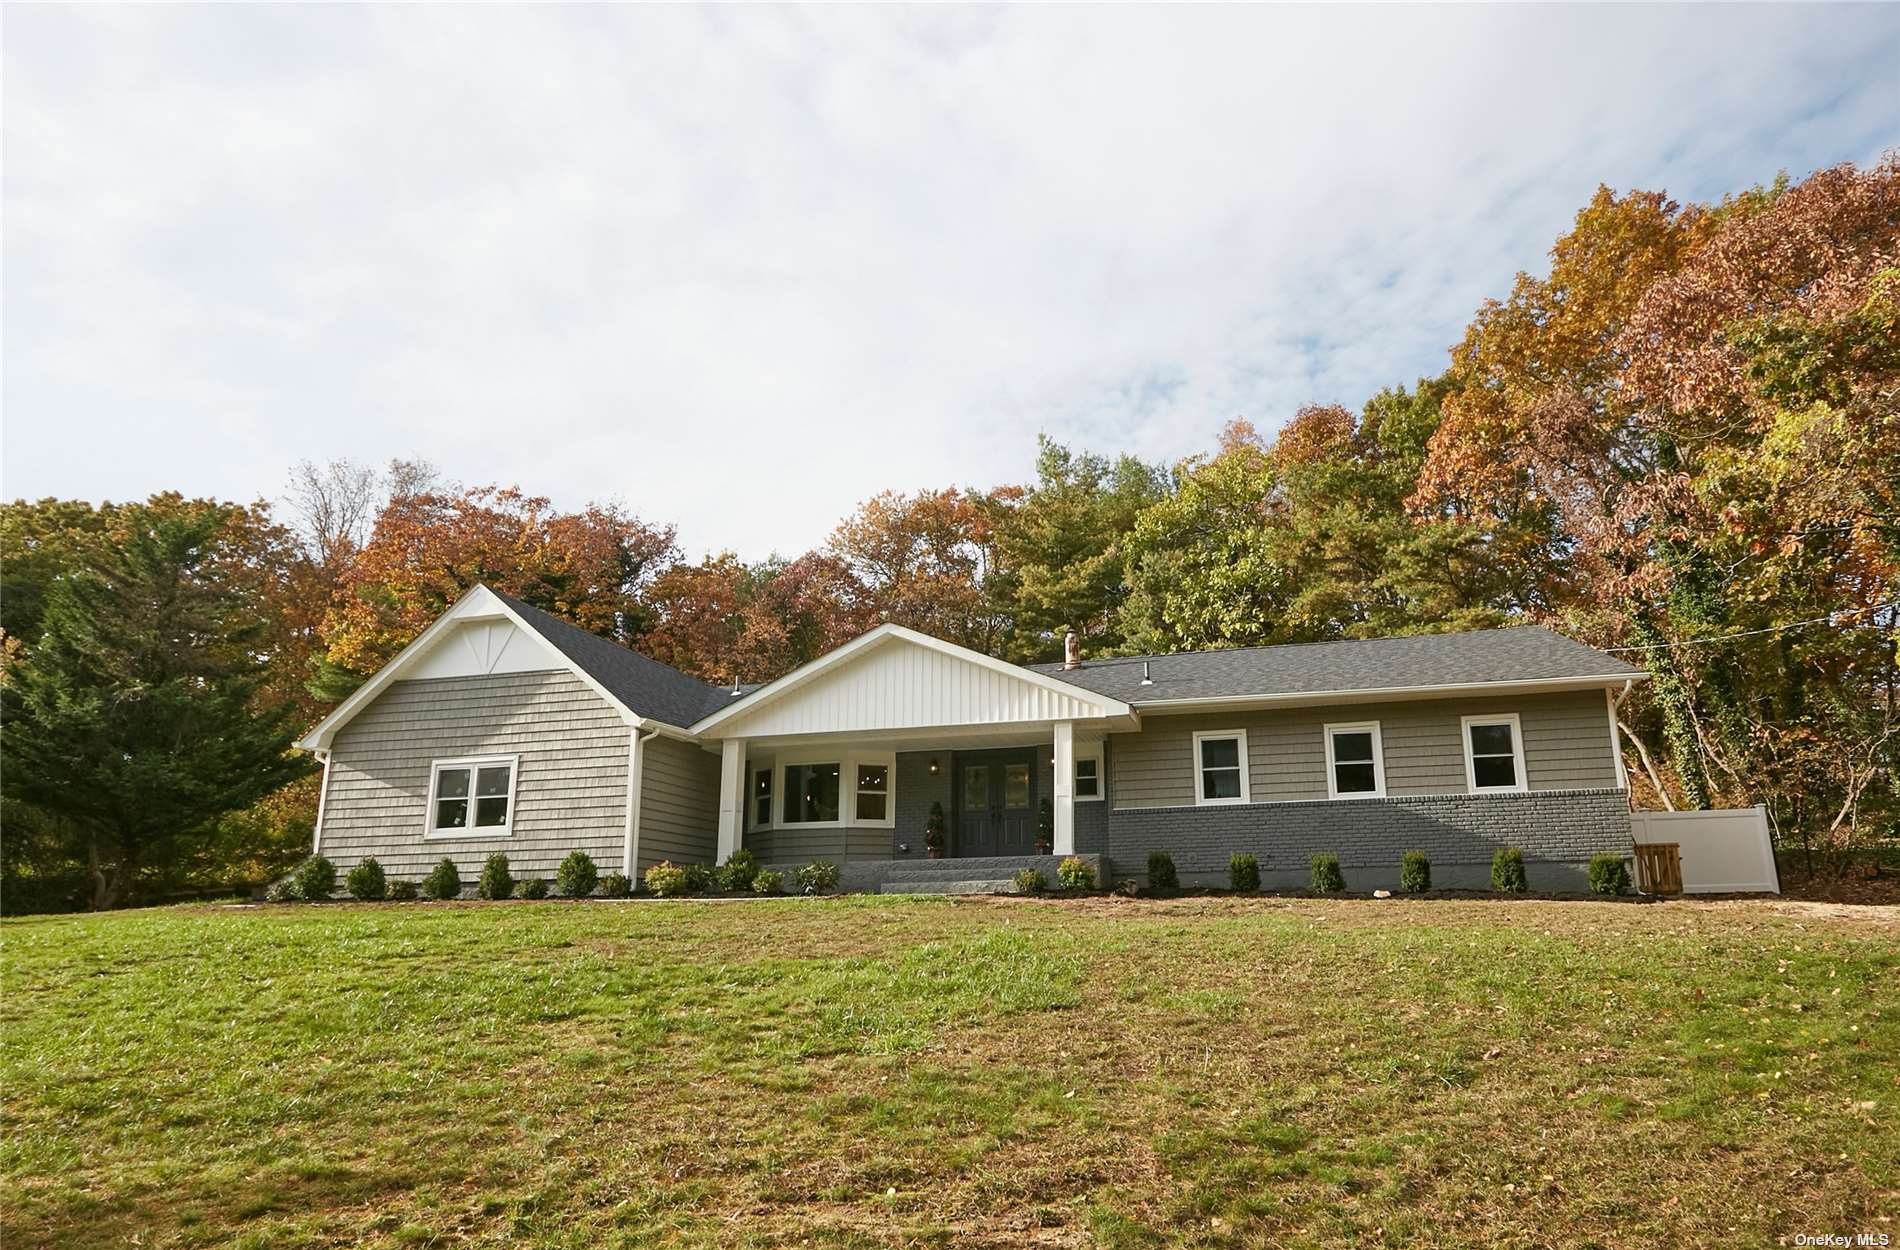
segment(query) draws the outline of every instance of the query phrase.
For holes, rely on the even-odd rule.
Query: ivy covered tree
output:
[[[108,536],[81,565],[50,584],[38,622],[38,637],[10,652],[4,675],[5,795],[46,815],[90,873],[94,909],[119,904],[138,874],[184,857],[216,836],[220,819],[250,806],[310,771],[309,761],[290,752],[296,729],[291,705],[260,698],[271,668],[270,626],[258,609],[255,537],[249,510],[234,506],[172,500],[115,509]]]

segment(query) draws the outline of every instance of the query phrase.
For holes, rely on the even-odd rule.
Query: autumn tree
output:
[[[839,560],[864,587],[875,616],[990,654],[998,650],[1007,622],[984,590],[984,581],[994,565],[990,524],[991,509],[982,495],[946,489],[908,495],[887,491],[864,503],[833,533],[825,553]]]
[[[712,682],[765,682],[776,678],[852,638],[874,624],[866,591],[840,559],[812,552],[789,562],[776,557],[749,566],[730,553],[723,553],[694,565],[678,564],[657,575],[645,596],[655,623],[637,644],[645,654]]]

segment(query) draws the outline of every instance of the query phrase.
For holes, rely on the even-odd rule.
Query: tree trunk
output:
[[[102,845],[103,836],[95,833],[88,837],[89,867],[94,886],[91,908],[96,911],[110,910],[122,900],[132,867],[123,857],[115,861],[109,860]]]
[[[1657,773],[1650,755],[1642,741],[1630,727],[1619,719],[1616,723],[1618,727],[1636,749],[1644,771],[1666,809],[1673,812],[1677,809]]]

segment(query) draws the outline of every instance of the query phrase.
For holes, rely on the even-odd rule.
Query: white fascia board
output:
[[[1402,687],[1375,687],[1350,690],[1221,696],[1143,701],[1133,705],[1139,713],[1155,715],[1212,710],[1245,710],[1251,708],[1412,701],[1423,699],[1549,693],[1606,688],[1649,679],[1649,673],[1498,681]]]
[[[690,729],[693,734],[704,736],[732,718],[772,703],[853,657],[889,640],[906,641],[1023,681],[1033,686],[1096,706],[1101,717],[1128,716],[1133,711],[1127,703],[970,649],[896,624],[886,622],[693,724]]]
[[[507,620],[546,651],[557,667],[570,671],[618,712],[625,723],[633,727],[659,726],[631,710],[484,585],[477,584],[295,744],[300,748],[312,751],[328,751],[335,733],[394,682],[456,625],[478,620]]]

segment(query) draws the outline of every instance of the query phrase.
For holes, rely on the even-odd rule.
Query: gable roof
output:
[[[928,709],[936,712],[940,724],[969,724],[981,708],[996,722],[1129,716],[1131,710],[1123,700],[1055,679],[1049,675],[901,626],[886,622],[775,680],[734,699],[725,691],[726,705],[690,726],[695,735],[717,731],[736,719],[749,718],[739,731],[757,730],[756,716],[776,706],[795,706],[802,692],[820,690],[829,678],[862,663],[872,685],[892,675],[875,673],[884,658],[904,651],[929,656],[937,667],[910,670],[898,679],[899,689],[884,689],[876,700],[878,716],[905,715]]]
[[[493,592],[519,620],[597,681],[620,704],[641,717],[683,728],[736,700],[729,690],[714,686],[614,642],[591,633],[507,594]]]
[[[1059,663],[1033,665],[1038,672],[1141,707],[1198,700],[1264,699],[1528,684],[1608,684],[1647,678],[1645,671],[1538,625],[1493,630],[1190,652],[1086,661],[1077,669],[1065,670]],[[1144,662],[1153,684],[1142,685]]]

